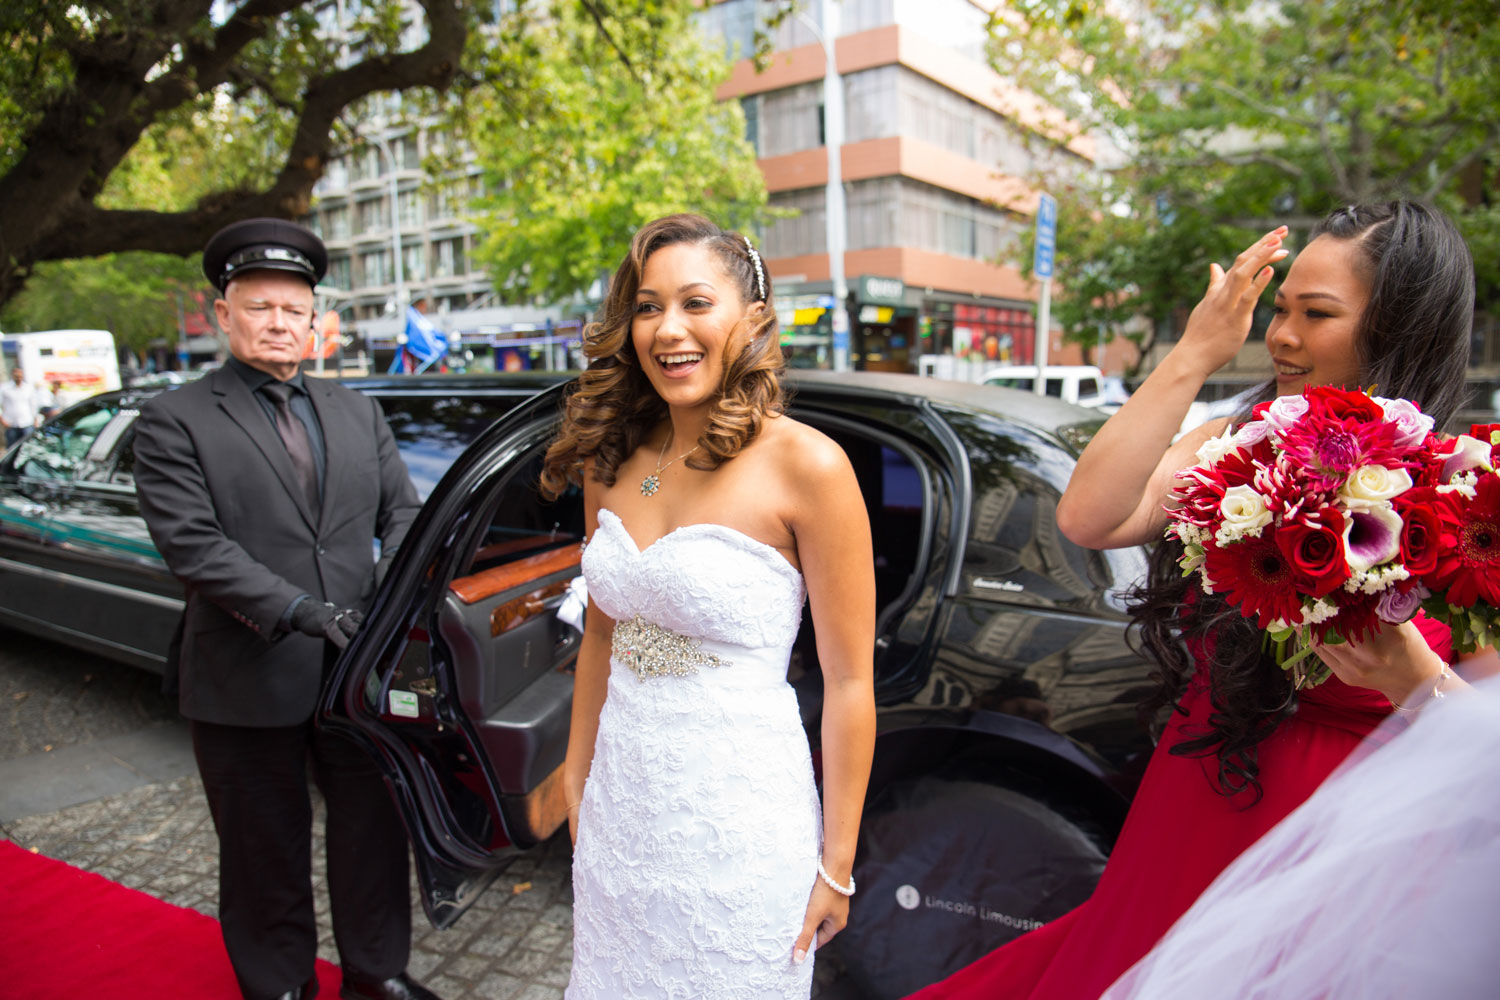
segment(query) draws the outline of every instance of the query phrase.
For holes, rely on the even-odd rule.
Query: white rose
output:
[[[1355,470],[1338,492],[1338,497],[1349,510],[1360,510],[1388,501],[1412,488],[1413,482],[1408,472],[1403,469],[1391,469],[1378,465],[1365,465]]]
[[[1305,396],[1299,394],[1281,396],[1275,399],[1265,413],[1263,418],[1278,431],[1284,431],[1305,416],[1308,411],[1310,404]]]
[[[1396,446],[1402,448],[1412,448],[1420,446],[1434,426],[1434,418],[1424,414],[1410,401],[1403,399],[1388,399],[1374,396],[1375,401],[1381,405],[1386,422],[1396,425],[1398,431],[1395,441]]]
[[[1223,434],[1216,437],[1211,437],[1200,446],[1196,453],[1196,457],[1199,465],[1208,468],[1212,468],[1236,447],[1235,437],[1232,430],[1226,430]]]
[[[1247,535],[1258,536],[1263,528],[1273,520],[1263,497],[1246,484],[1228,488],[1219,508],[1222,522],[1215,536],[1220,545],[1237,540]]]

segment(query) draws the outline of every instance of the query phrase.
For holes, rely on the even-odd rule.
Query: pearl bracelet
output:
[[[817,868],[819,876],[823,882],[835,891],[847,897],[851,896],[856,892],[855,881],[851,875],[848,886],[841,885],[830,876],[824,867],[822,858],[820,854],[818,861]]]
[[[1440,673],[1429,696],[1416,705],[1410,707],[1402,705],[1391,699],[1391,703],[1396,712],[1403,714],[1416,714],[1431,701],[1444,699],[1445,695],[1442,689],[1447,681],[1452,676],[1449,664],[1445,661],[1440,661],[1441,667]]]

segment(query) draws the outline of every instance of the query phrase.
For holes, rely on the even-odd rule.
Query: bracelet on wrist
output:
[[[1419,702],[1411,705],[1403,705],[1391,699],[1392,706],[1397,713],[1409,715],[1414,715],[1432,701],[1444,699],[1443,688],[1452,675],[1449,664],[1445,661],[1440,661],[1440,672],[1429,694]]]
[[[817,868],[819,877],[824,883],[835,891],[847,897],[852,896],[856,890],[855,881],[851,874],[847,888],[838,883],[829,875],[824,866],[821,854],[818,859]]]

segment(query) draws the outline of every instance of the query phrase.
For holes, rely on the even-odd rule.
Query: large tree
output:
[[[476,201],[486,238],[476,251],[506,300],[558,301],[585,291],[621,258],[638,226],[659,215],[686,210],[706,213],[727,226],[746,229],[761,220],[767,197],[738,103],[716,101],[715,92],[730,68],[718,45],[694,29],[692,0],[638,2],[636,17],[601,30],[593,11],[562,3],[516,27],[516,43],[474,70],[487,84],[469,89],[452,118],[484,166],[489,194]]]
[[[493,6],[469,0],[419,0],[424,22],[412,28],[400,0],[350,0],[345,32],[335,32],[323,21],[337,8],[314,0],[91,0],[10,0],[0,14],[6,44],[0,55],[0,270],[0,303],[15,295],[39,262],[137,250],[189,254],[228,221],[255,215],[293,217],[302,213],[338,139],[335,126],[345,109],[376,91],[447,87],[453,79],[476,21]],[[192,133],[219,127],[239,141],[212,165],[211,183],[192,205],[101,204],[111,176],[148,132],[158,128]]]
[[[1405,197],[1436,203],[1455,215],[1474,247],[1483,301],[1493,302],[1500,279],[1500,219],[1491,204],[1500,155],[1500,104],[1492,98],[1500,73],[1500,49],[1490,0],[1217,0],[1143,0],[1123,6],[1098,0],[1020,0],[992,19],[991,62],[1061,108],[1073,126],[1109,138],[1126,153],[1122,162],[1088,174],[1038,178],[1061,196],[1057,273],[1061,285],[1056,314],[1072,338],[1092,344],[1104,330],[1143,338],[1135,317],[1148,318],[1144,340],[1202,294],[1209,260],[1225,261],[1256,235],[1283,221],[1302,234],[1329,210],[1341,204]]]

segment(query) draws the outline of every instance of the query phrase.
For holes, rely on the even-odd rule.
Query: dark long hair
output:
[[[1311,235],[1350,242],[1370,291],[1357,331],[1362,386],[1374,386],[1381,397],[1413,399],[1441,430],[1465,401],[1465,380],[1473,318],[1474,276],[1470,253],[1453,223],[1440,211],[1411,201],[1340,208],[1321,222]],[[1178,705],[1195,670],[1205,670],[1210,687],[1211,709],[1206,732],[1186,734],[1169,752],[1188,756],[1217,756],[1217,790],[1230,797],[1249,788],[1254,803],[1261,795],[1255,747],[1296,711],[1297,699],[1287,675],[1263,652],[1262,631],[1217,595],[1204,595],[1180,570],[1181,543],[1172,538],[1158,544],[1151,553],[1147,581],[1135,594],[1131,610],[1141,644],[1158,665],[1159,689],[1141,705],[1142,717],[1154,721],[1163,706]],[[1274,396],[1274,381],[1264,388],[1263,398]]]
[[[771,277],[746,238],[695,214],[677,214],[656,219],[639,229],[615,274],[602,307],[600,320],[585,328],[583,348],[590,364],[568,391],[561,428],[546,454],[539,485],[544,496],[556,498],[570,482],[580,483],[584,460],[593,459],[593,478],[607,486],[615,483],[616,471],[666,415],[667,408],[641,367],[630,336],[636,296],[648,258],[659,249],[681,243],[705,247],[717,258],[747,304],[760,302],[763,308],[750,320],[748,339],[736,353],[725,354],[723,379],[695,454],[684,463],[698,469],[712,469],[737,454],[757,436],[766,416],[783,412],[786,401],[781,379],[784,365],[772,299]]]

